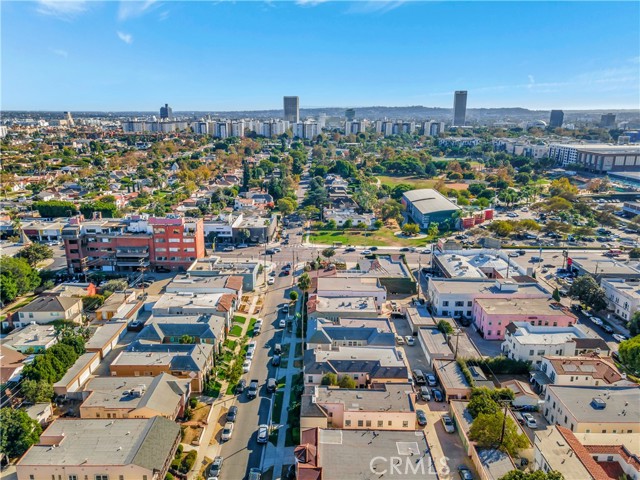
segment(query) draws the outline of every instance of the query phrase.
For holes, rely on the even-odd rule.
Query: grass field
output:
[[[242,327],[239,325],[233,325],[229,332],[229,336],[240,337],[242,334]]]
[[[332,245],[336,242],[341,242],[344,246],[348,245],[363,246],[424,246],[430,239],[424,238],[415,239],[399,238],[394,235],[394,232],[386,228],[382,228],[375,231],[315,231],[310,234],[309,241],[313,243]]]
[[[236,323],[240,324],[244,324],[246,321],[246,317],[238,315],[235,315],[233,321]]]
[[[410,176],[377,176],[381,183],[394,187],[399,184],[406,184],[411,185],[414,189],[431,188],[436,184],[437,180],[433,179],[428,179],[418,178]]]

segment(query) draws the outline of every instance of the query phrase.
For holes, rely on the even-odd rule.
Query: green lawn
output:
[[[418,178],[410,176],[376,176],[380,181],[383,184],[389,185],[390,187],[394,187],[399,184],[406,184],[411,185],[414,189],[431,188],[436,184],[437,180],[433,179]]]
[[[234,323],[243,324],[246,322],[246,317],[238,315],[235,315],[233,321]]]
[[[363,246],[424,246],[429,242],[429,238],[413,239],[399,238],[395,236],[393,231],[387,228],[383,228],[373,231],[361,231],[351,230],[347,231],[337,230],[312,231],[309,237],[309,241],[313,243],[332,245],[337,242],[341,242],[344,246],[348,245]]]
[[[237,346],[237,342],[233,340],[227,339],[224,343],[224,347],[232,351],[235,350],[236,346]]]
[[[233,325],[229,332],[229,336],[240,337],[242,334],[242,327],[239,325]]]
[[[273,423],[280,423],[282,407],[284,392],[282,391],[276,391],[273,405],[272,418]]]
[[[257,319],[256,318],[252,318],[250,321],[247,331],[248,336],[254,337],[254,326]]]

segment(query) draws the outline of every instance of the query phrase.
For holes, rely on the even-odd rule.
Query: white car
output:
[[[268,439],[268,426],[265,424],[261,424],[258,428],[257,438],[257,442],[261,444],[267,443]]]
[[[255,327],[261,328],[263,324],[263,319],[261,318],[259,318],[255,321],[254,326]]]
[[[285,328],[286,326],[286,319],[281,319],[279,322],[279,328]]]
[[[603,321],[599,318],[594,316],[592,318],[591,316],[591,321],[596,325],[601,326],[603,325]]]
[[[247,353],[250,352],[253,354],[256,348],[256,342],[252,342],[254,341],[250,342],[249,342],[247,346]]]
[[[410,346],[414,346],[415,344],[415,340],[413,336],[408,335],[404,337],[407,345]]]
[[[442,418],[442,422],[445,430],[448,433],[454,433],[455,431],[455,426],[452,420],[448,415],[444,415]]]
[[[361,252],[362,255],[370,255],[372,253],[371,250],[366,249]]]
[[[272,249],[275,253],[279,253],[283,250],[281,248],[277,247]]]
[[[252,362],[250,359],[246,359],[243,364],[243,371],[244,373],[248,373],[251,367]]]
[[[275,283],[275,279],[272,277],[271,277],[267,280],[267,284],[269,285],[273,285]]]
[[[523,413],[522,415],[524,419],[526,424],[529,428],[536,429],[537,427],[537,423],[534,417],[529,413]]]
[[[227,422],[224,427],[221,434],[221,442],[225,442],[231,439],[234,427],[234,424],[231,422]]]
[[[614,339],[615,340],[620,343],[621,342],[628,340],[626,339],[628,338],[623,335],[619,334],[613,334],[612,336]]]

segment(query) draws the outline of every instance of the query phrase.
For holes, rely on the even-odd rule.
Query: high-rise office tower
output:
[[[293,123],[300,123],[299,106],[299,96],[284,96],[284,120]]]
[[[168,119],[172,118],[172,108],[167,105],[169,104],[165,104],[164,106],[160,108],[160,118],[163,119]]]
[[[350,122],[352,122],[355,118],[355,109],[351,108],[347,109],[346,108],[345,114],[346,120]]]
[[[467,91],[455,91],[454,98],[454,111],[453,126],[465,126],[466,113],[467,95]]]
[[[607,128],[615,126],[616,116],[615,114],[610,113],[601,115],[600,126],[604,128]]]
[[[558,128],[562,127],[564,118],[564,112],[561,110],[552,110],[550,114],[550,118],[549,125],[550,128]]]

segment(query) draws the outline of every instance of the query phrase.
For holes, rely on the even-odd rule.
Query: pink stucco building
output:
[[[577,317],[570,312],[570,310],[552,299],[540,298],[479,298],[474,301],[473,316],[476,328],[485,339],[492,340],[504,340],[506,326],[512,322],[525,322],[535,326],[552,326],[565,327],[574,325],[577,321]]]

